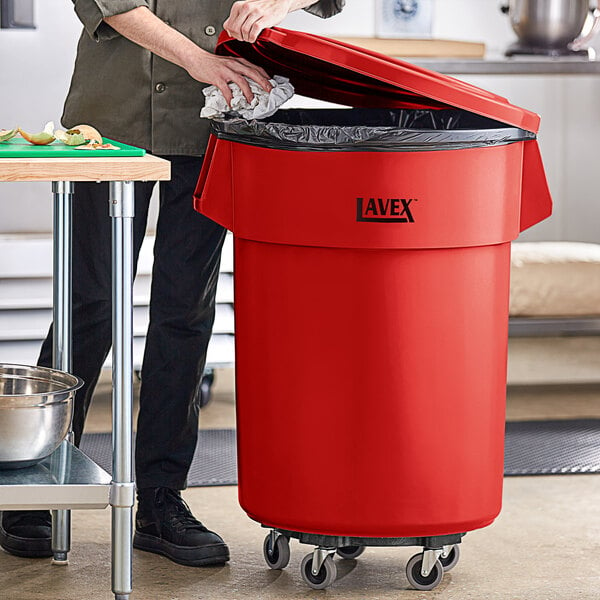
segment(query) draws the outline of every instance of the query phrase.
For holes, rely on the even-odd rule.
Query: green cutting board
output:
[[[118,149],[78,150],[73,147],[68,146],[57,140],[47,145],[38,146],[31,144],[21,137],[16,137],[4,142],[0,142],[0,158],[61,158],[88,157],[137,157],[145,155],[145,150],[116,141],[111,140],[107,138],[103,138],[105,143],[109,143],[118,147]]]

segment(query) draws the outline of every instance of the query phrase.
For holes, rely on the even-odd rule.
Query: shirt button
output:
[[[166,85],[163,83],[157,83],[155,87],[155,91],[158,93],[161,93],[165,91],[166,89]]]
[[[206,26],[204,31],[206,35],[211,36],[215,35],[216,31],[215,27],[211,25],[207,26]]]

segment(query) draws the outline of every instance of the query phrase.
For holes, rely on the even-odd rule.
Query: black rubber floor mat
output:
[[[600,473],[600,419],[510,422],[506,424],[505,476]],[[200,430],[198,443],[188,478],[188,486],[193,487],[228,485],[237,485],[236,444],[235,429]],[[111,436],[108,432],[83,435],[81,449],[106,471],[111,473]]]
[[[188,487],[195,487],[237,485],[236,442],[235,430],[229,429],[209,429],[199,431],[199,439],[188,478]],[[112,445],[110,433],[83,434],[81,445],[81,450],[85,453],[108,473],[112,473]]]
[[[511,422],[506,424],[505,463],[505,475],[544,475],[600,473],[600,419],[581,419],[579,420],[539,421]]]

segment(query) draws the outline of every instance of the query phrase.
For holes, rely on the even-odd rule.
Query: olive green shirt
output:
[[[83,123],[93,125],[106,137],[144,148],[157,155],[203,155],[208,138],[210,122],[199,117],[204,101],[202,90],[207,84],[196,81],[183,69],[155,55],[117,33],[103,19],[144,5],[161,19],[205,50],[214,52],[218,36],[235,0],[73,0],[76,13],[84,27],[79,42],[74,70],[62,118],[63,126],[70,128]],[[340,12],[346,0],[319,0],[305,10],[325,18]]]

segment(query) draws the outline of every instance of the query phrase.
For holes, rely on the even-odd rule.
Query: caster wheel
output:
[[[351,546],[341,547],[337,548],[336,552],[339,557],[343,559],[355,559],[359,557],[365,550],[365,546],[354,545],[356,546]]]
[[[275,543],[275,547],[270,551],[270,535],[267,535],[264,541],[263,548],[263,554],[265,561],[270,568],[276,570],[284,569],[289,564],[290,557],[289,539],[282,535],[278,536]]]
[[[197,398],[200,409],[206,407],[210,402],[212,398],[212,388],[214,381],[214,372],[211,370],[205,372],[203,376],[197,393]]]
[[[313,589],[319,590],[328,588],[335,580],[337,576],[337,569],[332,557],[328,556],[325,560],[318,574],[316,575],[312,574],[313,557],[312,553],[305,556],[301,565],[301,572],[302,578],[307,585]]]
[[[406,575],[409,582],[415,589],[423,591],[432,590],[438,586],[442,579],[444,571],[438,559],[434,565],[428,576],[424,577],[421,573],[422,562],[423,558],[422,554],[415,554],[408,562],[406,568]]]
[[[442,566],[444,571],[445,572],[449,571],[455,567],[459,560],[460,556],[460,550],[458,545],[454,545],[446,558],[442,557],[442,556],[438,559]]]

